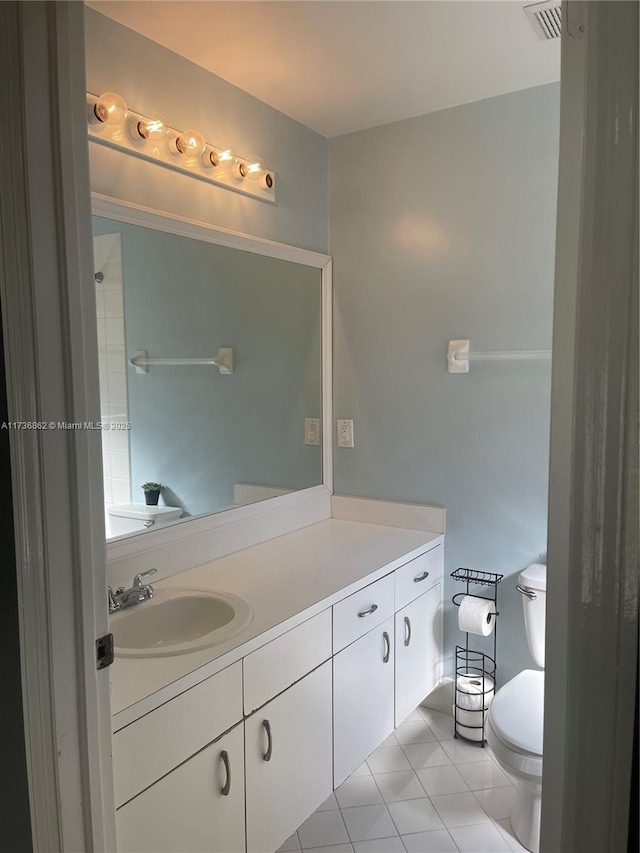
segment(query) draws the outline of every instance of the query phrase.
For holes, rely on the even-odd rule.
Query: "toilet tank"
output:
[[[159,506],[149,506],[145,504],[124,504],[122,505],[112,505],[107,508],[108,522],[107,536],[117,536],[147,529],[155,529],[182,517],[182,508],[163,505]]]
[[[542,564],[532,564],[520,573],[518,580],[518,586],[522,595],[526,635],[531,654],[538,667],[545,668],[545,623],[546,601],[546,586],[547,566]]]

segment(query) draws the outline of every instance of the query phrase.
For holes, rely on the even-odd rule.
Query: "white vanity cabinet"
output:
[[[200,751],[117,811],[118,850],[122,853],[215,853],[245,853],[244,728],[241,723],[224,736]]]
[[[393,616],[334,656],[334,788],[341,784],[394,729],[394,620]]]
[[[341,595],[339,587],[328,598],[316,597],[311,616],[293,621],[294,626],[264,642],[262,637],[229,665],[121,727],[112,736],[119,853],[273,853],[382,742],[436,685],[441,675],[442,547],[441,543],[383,575],[380,568],[351,582],[348,595]]]
[[[251,853],[273,853],[332,792],[332,741],[331,662],[327,661],[248,718],[245,723],[246,749],[246,786],[247,850]]]
[[[442,599],[441,584],[439,583],[398,612],[395,617],[395,726],[399,725],[435,687],[440,678],[441,668],[442,629],[441,624],[441,603]]]

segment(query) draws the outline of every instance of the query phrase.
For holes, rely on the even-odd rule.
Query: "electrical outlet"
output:
[[[305,418],[305,445],[318,446],[320,445],[320,418]]]
[[[354,448],[354,442],[353,419],[338,419],[337,424],[337,441],[338,447],[349,448]]]

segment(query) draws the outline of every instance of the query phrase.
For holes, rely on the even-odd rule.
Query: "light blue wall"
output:
[[[151,367],[148,374],[138,374],[129,366],[127,375],[130,433],[132,501],[143,502],[139,486],[150,479],[165,484],[161,502],[182,508],[188,516],[217,511],[233,506],[233,484],[248,483],[299,490],[322,483],[322,448],[304,445],[304,417],[321,417],[321,294],[320,271],[314,268],[105,219],[94,217],[94,234],[122,232],[126,351],[129,357],[139,349],[146,349],[151,357],[212,357],[221,346],[232,346],[235,360],[233,375],[222,375],[214,367],[176,366]]]
[[[447,509],[446,575],[460,565],[505,573],[500,590],[499,648],[500,682],[532,664],[526,645],[520,598],[515,589],[516,573],[545,554],[546,532],[550,370],[548,362],[474,363],[468,375],[448,375],[445,357],[448,339],[469,338],[475,350],[547,349],[551,342],[559,119],[559,86],[555,83],[332,139],[329,148],[330,252],[334,256],[335,332],[335,415],[355,419],[355,449],[335,449],[335,488],[338,493],[444,505]],[[459,639],[456,609],[448,602],[444,633],[450,668],[452,648]],[[458,590],[449,578],[445,584],[446,601]]]
[[[111,90],[120,93],[132,108],[141,111],[156,109],[176,128],[198,128],[210,142],[223,144],[247,156],[260,155],[277,174],[277,200],[275,205],[206,183],[94,143],[89,143],[92,189],[102,194],[245,233],[322,252],[327,250],[327,139],[314,132],[238,88],[150,40],[92,10],[85,7],[87,89],[96,94]]]

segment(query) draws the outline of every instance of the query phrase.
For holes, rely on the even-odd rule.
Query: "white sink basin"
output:
[[[225,642],[243,630],[250,622],[253,615],[250,607],[245,601],[228,593],[197,589],[172,589],[155,590],[153,598],[111,615],[110,628],[114,635],[116,657],[152,657],[185,654]]]

